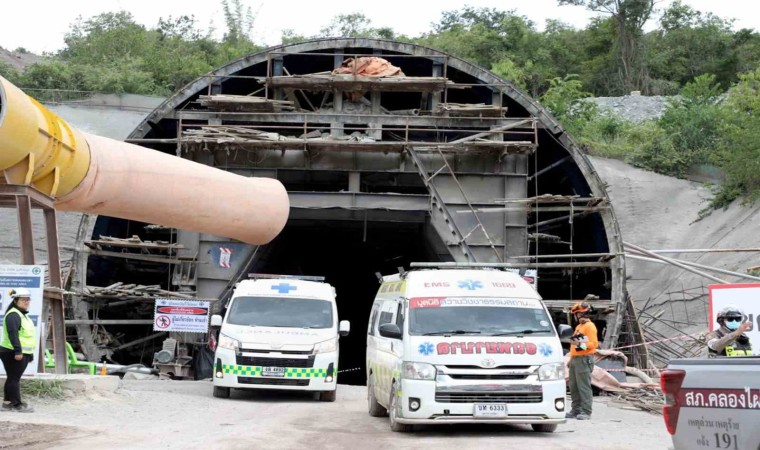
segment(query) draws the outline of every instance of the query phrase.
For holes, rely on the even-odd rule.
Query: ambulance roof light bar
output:
[[[299,280],[321,282],[325,281],[325,277],[323,276],[294,275],[263,274],[259,273],[249,273],[248,276],[251,279],[295,279]]]

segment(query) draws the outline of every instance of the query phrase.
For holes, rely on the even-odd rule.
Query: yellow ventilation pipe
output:
[[[55,209],[104,215],[222,236],[257,245],[269,242],[283,229],[289,213],[289,202],[286,190],[280,182],[274,179],[245,177],[156,151],[79,131],[0,76],[0,169],[7,184],[31,185],[55,199]]]

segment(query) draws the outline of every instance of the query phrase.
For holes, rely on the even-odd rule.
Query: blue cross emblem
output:
[[[458,287],[470,290],[474,290],[478,289],[483,288],[483,284],[479,281],[475,280],[463,280],[458,283]]]
[[[553,353],[553,349],[552,348],[549,344],[545,343],[541,343],[539,346],[539,350],[543,356],[549,356]]]
[[[280,283],[279,285],[275,285],[271,286],[272,291],[273,290],[277,290],[280,294],[287,294],[292,290],[297,290],[297,286],[295,286],[285,283]]]
[[[432,343],[427,342],[419,345],[418,349],[419,353],[426,356],[432,354],[434,349],[434,347]]]

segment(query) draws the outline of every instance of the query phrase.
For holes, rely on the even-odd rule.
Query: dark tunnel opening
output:
[[[257,270],[263,273],[278,274],[324,276],[326,282],[336,288],[339,319],[351,321],[351,334],[340,339],[340,367],[339,384],[361,385],[365,384],[365,354],[367,327],[372,304],[379,285],[376,273],[386,275],[397,272],[399,266],[409,267],[409,263],[415,261],[429,261],[432,256],[423,233],[423,224],[418,223],[378,222],[292,221],[270,246],[269,256]]]

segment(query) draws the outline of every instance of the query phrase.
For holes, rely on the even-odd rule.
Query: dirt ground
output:
[[[551,434],[534,433],[528,426],[456,426],[424,427],[410,434],[391,433],[386,418],[372,418],[366,412],[365,387],[340,385],[336,403],[321,403],[302,393],[254,393],[234,391],[231,399],[212,398],[211,382],[128,381],[115,393],[83,396],[64,401],[33,402],[37,411],[30,414],[0,412],[0,448],[61,449],[98,448],[123,448],[242,449],[255,448],[292,449],[345,448],[380,449],[476,449],[509,445],[527,445],[544,449],[668,449],[671,443],[661,417],[644,412],[622,409],[607,398],[600,398],[595,402],[593,420],[586,422],[570,421]]]

